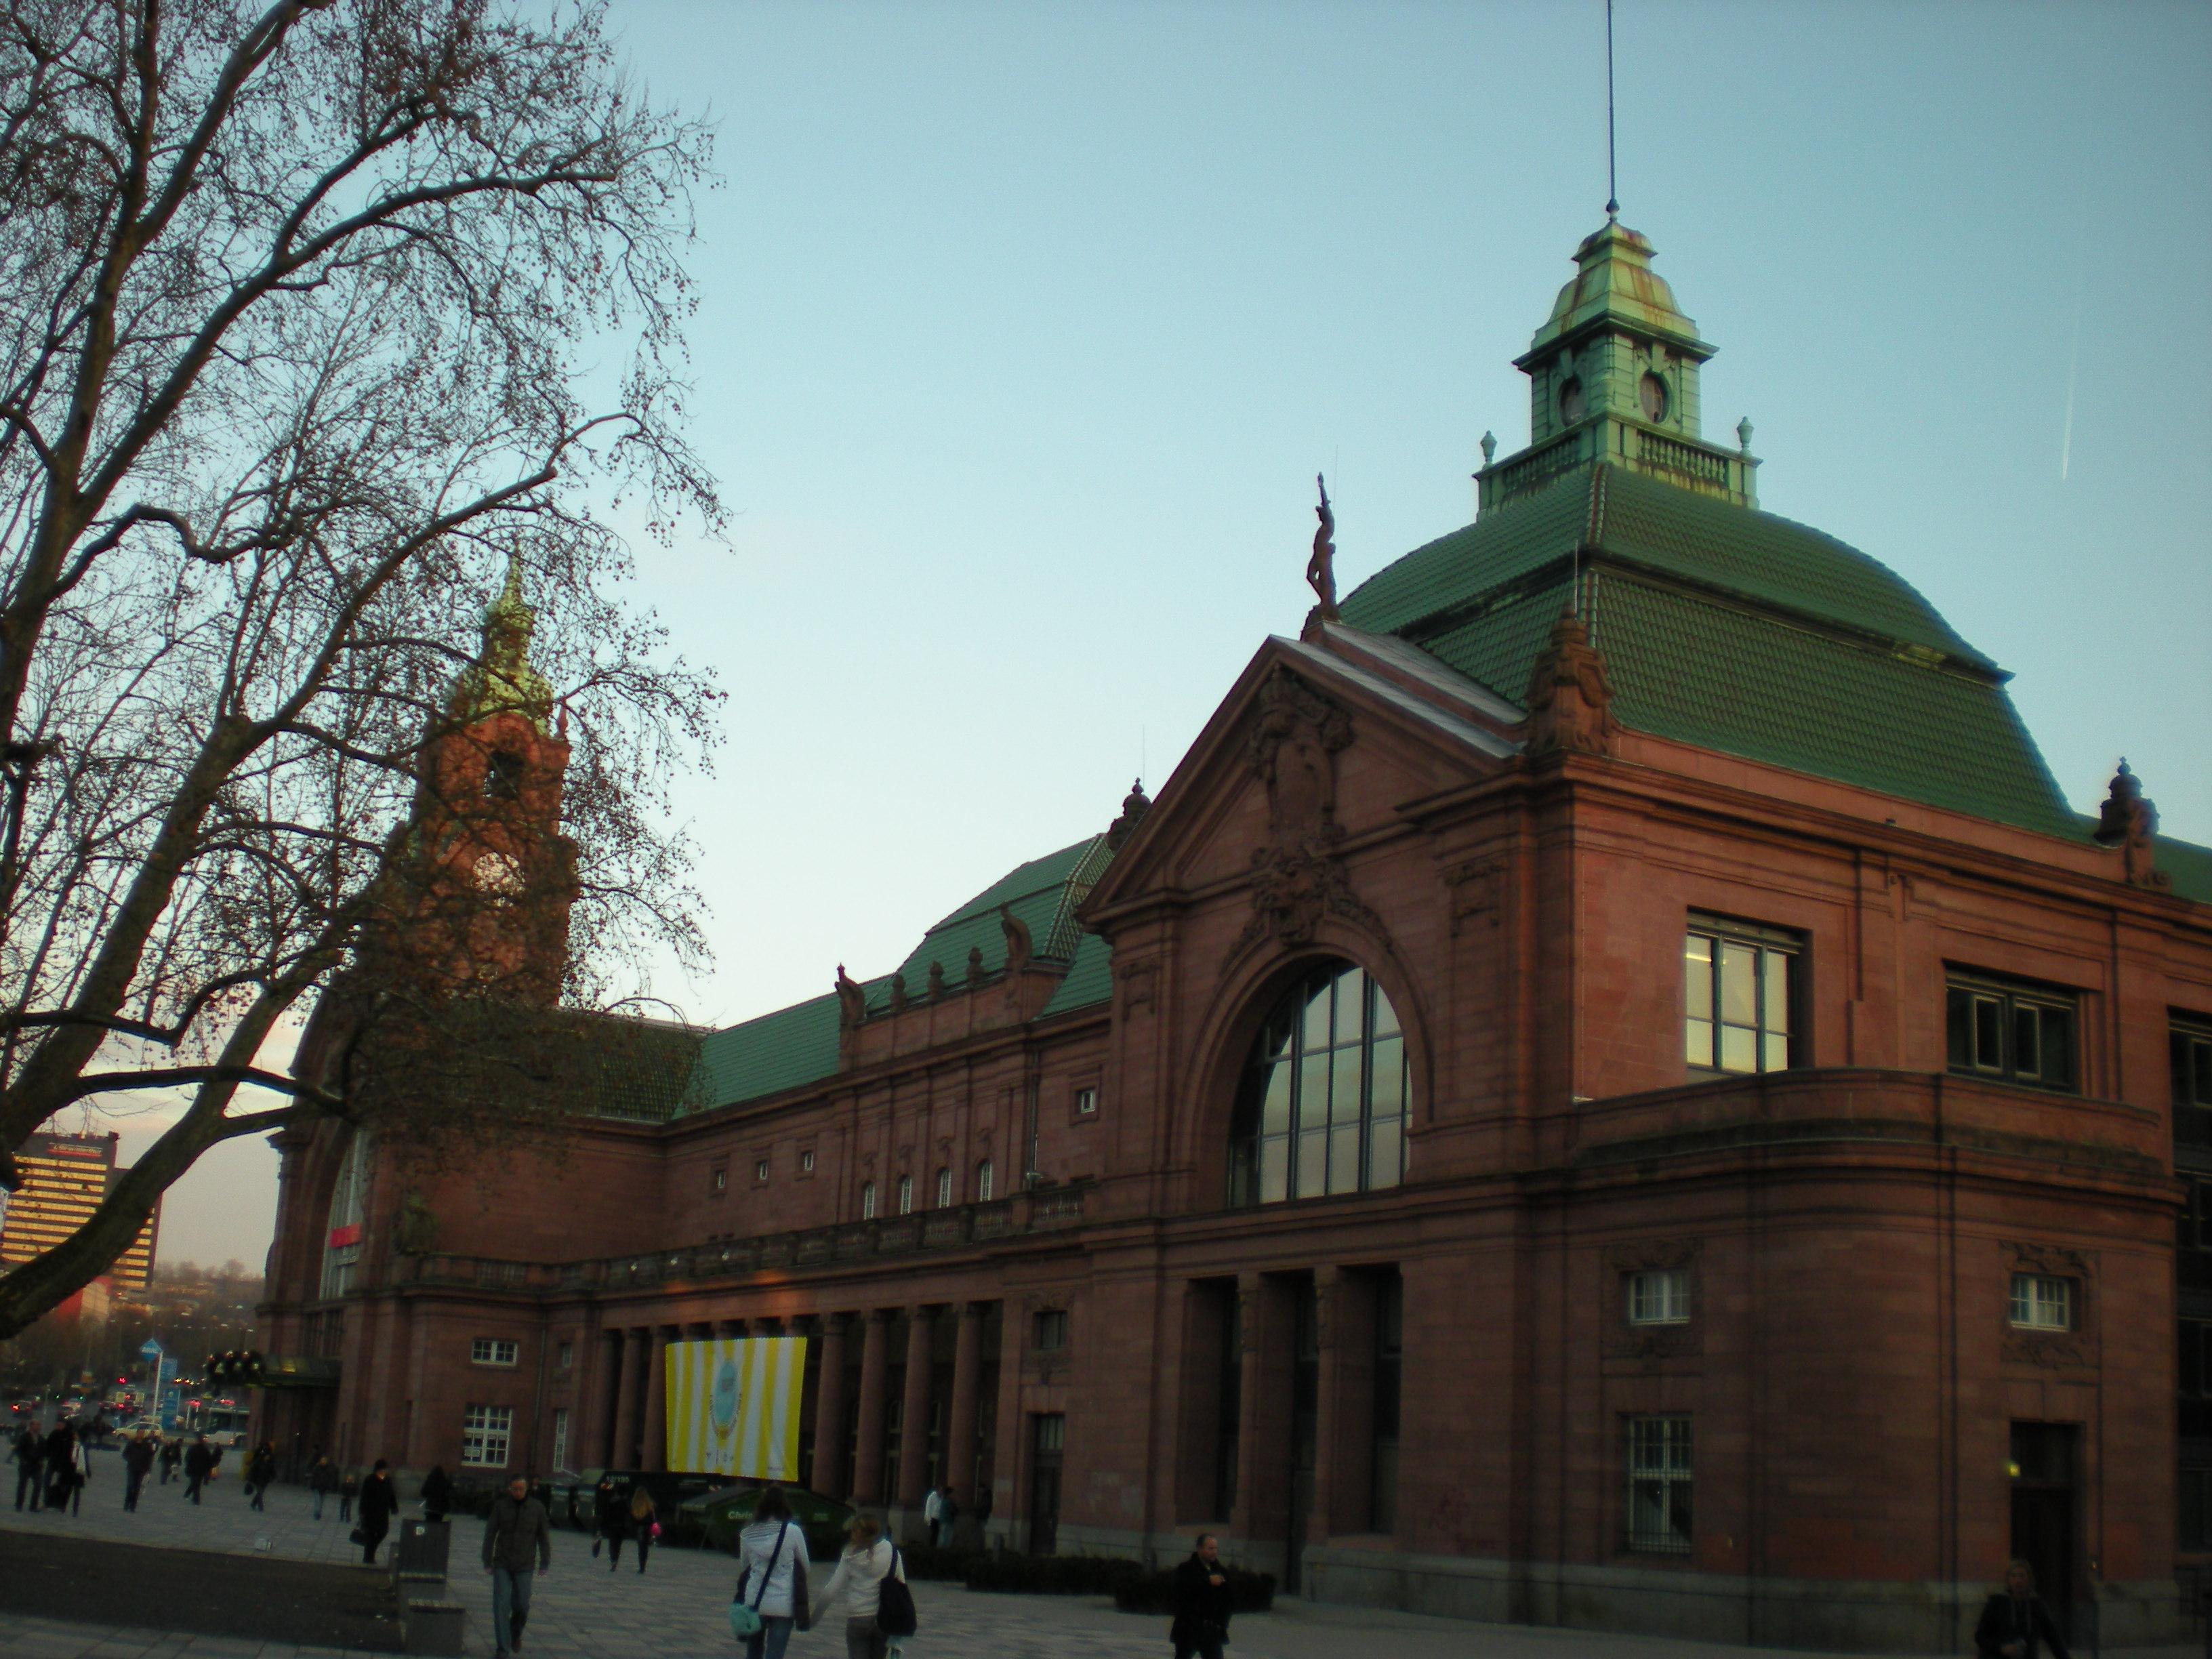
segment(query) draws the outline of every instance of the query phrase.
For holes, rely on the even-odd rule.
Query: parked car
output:
[[[696,1530],[708,1547],[735,1554],[738,1533],[750,1521],[760,1492],[768,1483],[756,1480],[741,1480],[684,1502],[680,1512],[689,1528]],[[847,1529],[855,1512],[852,1506],[800,1486],[786,1484],[783,1491],[806,1538],[810,1553],[813,1557],[835,1559],[845,1545]]]

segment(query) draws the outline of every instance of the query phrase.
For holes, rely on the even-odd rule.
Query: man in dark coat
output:
[[[44,1443],[34,1425],[27,1425],[19,1432],[12,1455],[19,1470],[15,1507],[19,1510],[25,1509],[25,1497],[27,1491],[30,1509],[34,1511],[41,1508],[43,1480]]]
[[[166,1485],[179,1475],[183,1455],[183,1449],[179,1439],[174,1436],[162,1438],[159,1450],[160,1485]]]
[[[387,1460],[377,1459],[370,1474],[361,1485],[357,1529],[362,1539],[365,1564],[374,1565],[378,1550],[399,1506],[396,1485],[391,1478]]]
[[[126,1477],[125,1497],[125,1510],[135,1512],[142,1488],[155,1462],[156,1453],[152,1437],[149,1432],[142,1431],[125,1443],[122,1455]]]
[[[505,1492],[495,1500],[487,1521],[482,1549],[483,1564],[493,1580],[493,1631],[498,1659],[508,1659],[520,1651],[529,1609],[534,1574],[550,1570],[550,1520],[544,1504],[532,1493],[527,1478],[519,1475],[510,1480]]]
[[[1975,1630],[1976,1650],[1982,1659],[2071,1659],[2045,1602],[2035,1593],[2033,1570],[2025,1560],[2014,1559],[2007,1568],[2004,1591],[1990,1595]]]
[[[194,1504],[200,1504],[202,1488],[216,1465],[216,1453],[203,1433],[184,1455],[183,1467],[186,1480],[185,1498]]]
[[[1198,1536],[1193,1554],[1176,1569],[1173,1578],[1173,1621],[1169,1636],[1175,1645],[1175,1659],[1222,1659],[1231,1611],[1231,1597],[1225,1573],[1218,1559],[1218,1540],[1211,1534]]]

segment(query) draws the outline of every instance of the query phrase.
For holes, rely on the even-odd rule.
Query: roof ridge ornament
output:
[[[1335,550],[1334,542],[1334,514],[1326,490],[1325,476],[1316,474],[1319,499],[1316,512],[1319,522],[1313,538],[1311,552],[1304,575],[1319,600],[1309,613],[1301,636],[1310,641],[1318,638],[1322,624],[1340,620],[1334,566]]]
[[[2154,842],[2159,819],[2154,804],[2143,794],[2142,783],[2124,757],[2109,786],[2107,797],[2100,805],[2098,825],[2093,837],[2100,845],[2118,849],[2123,854],[2124,878],[2130,886],[2161,890],[2171,885],[2169,874],[2154,867]]]
[[[1613,754],[1620,726],[1610,709],[1613,696],[1603,654],[1594,646],[1581,618],[1570,607],[1554,622],[1547,644],[1533,665],[1527,699],[1528,728],[1526,751],[1531,757],[1556,750],[1602,756]]]

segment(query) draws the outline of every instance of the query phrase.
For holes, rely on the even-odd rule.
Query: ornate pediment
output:
[[[1323,917],[1338,916],[1382,937],[1380,920],[1354,895],[1337,848],[1345,833],[1336,817],[1337,757],[1353,740],[1348,712],[1288,669],[1279,669],[1261,685],[1245,754],[1249,769],[1267,791],[1268,839],[1251,852],[1251,917],[1239,944],[1272,934],[1285,945],[1310,942]]]

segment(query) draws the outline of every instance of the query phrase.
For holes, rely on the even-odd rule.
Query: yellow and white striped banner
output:
[[[805,1337],[725,1340],[673,1344],[665,1351],[666,1467],[671,1470],[787,1481],[798,1480],[798,1448],[806,1340]]]

